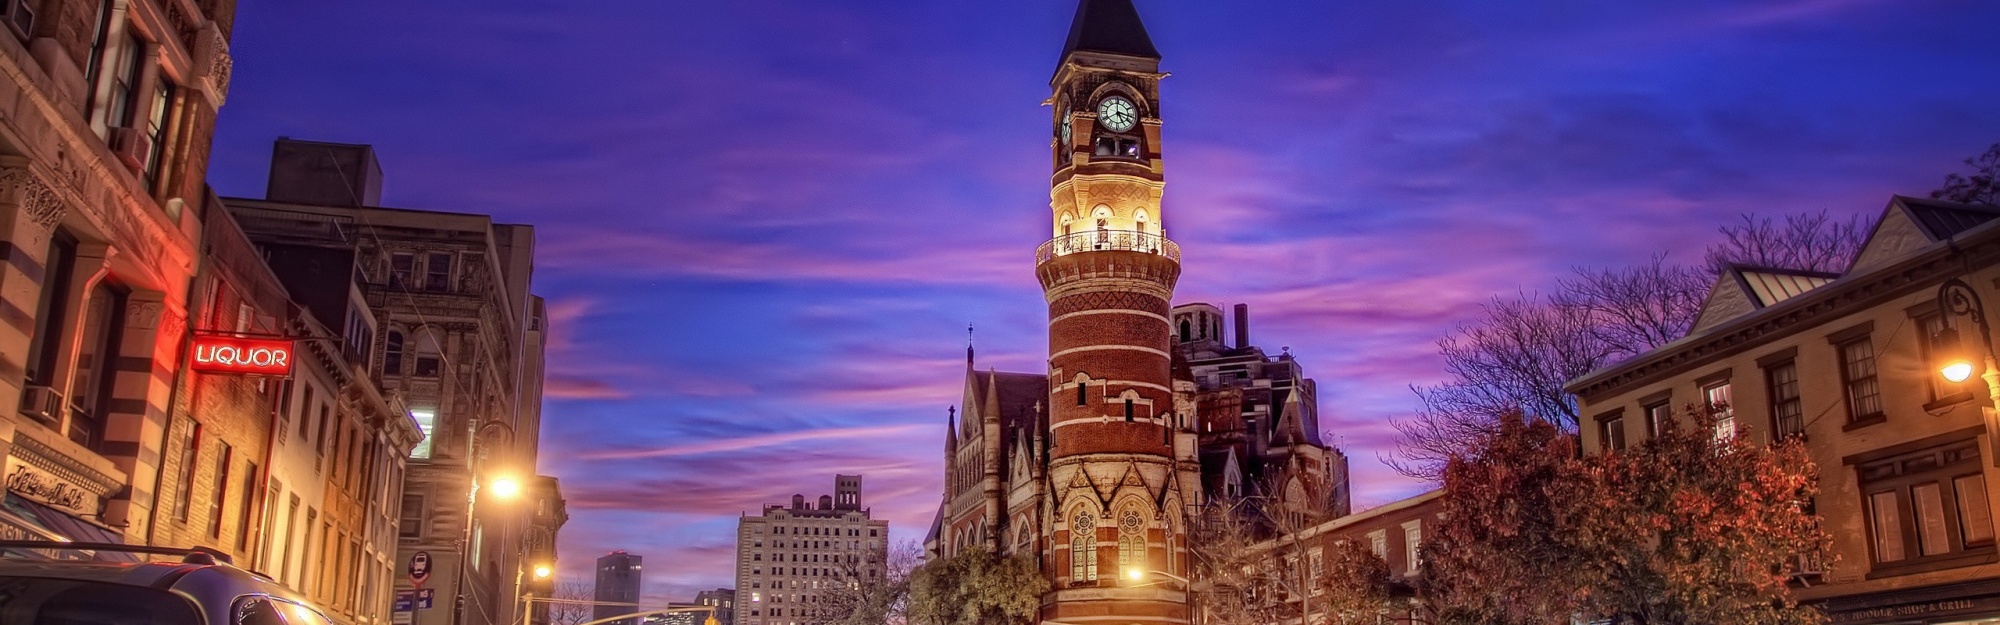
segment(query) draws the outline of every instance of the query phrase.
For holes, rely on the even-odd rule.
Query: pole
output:
[[[1981,408],[1983,420],[1989,439],[1989,448],[1994,466],[2000,466],[2000,367],[1996,367],[1996,356],[1991,331],[1982,300],[1969,284],[1956,277],[1943,281],[1939,288],[1937,299],[1941,320],[1948,320],[1954,315],[1962,315],[1971,318],[1979,333],[1979,346],[1984,359],[1985,370],[1981,377],[1987,392],[1987,401]]]
[[[459,565],[455,580],[453,625],[464,625],[464,615],[465,605],[468,601],[465,591],[465,578],[470,568],[472,546],[480,468],[484,457],[479,448],[480,439],[488,429],[496,427],[505,429],[510,441],[513,434],[511,427],[497,420],[489,420],[476,429],[469,445],[467,458],[468,476],[468,493],[466,515],[463,524],[463,535],[459,550]],[[483,601],[480,610],[485,613]],[[486,622],[491,622],[490,615]]]

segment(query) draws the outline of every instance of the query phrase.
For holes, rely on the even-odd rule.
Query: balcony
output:
[[[1036,258],[1037,266],[1056,257],[1086,252],[1109,251],[1125,251],[1161,255],[1176,263],[1180,262],[1180,251],[1177,244],[1159,235],[1127,230],[1099,230],[1060,236],[1046,242],[1038,248]]]

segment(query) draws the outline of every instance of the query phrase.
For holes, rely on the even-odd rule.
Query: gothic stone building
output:
[[[1181,582],[1127,581],[1126,574],[1189,576],[1187,533],[1190,511],[1219,498],[1259,498],[1302,514],[1345,506],[1345,460],[1319,440],[1312,386],[1288,354],[1273,358],[1243,342],[1226,348],[1220,339],[1220,309],[1200,303],[1174,309],[1170,302],[1180,271],[1179,248],[1164,236],[1159,57],[1130,0],[1082,0],[1051,84],[1052,238],[1038,249],[1034,265],[1049,307],[1049,363],[1045,373],[979,371],[969,352],[962,405],[947,425],[945,494],[926,546],[934,556],[949,556],[976,546],[1034,559],[1053,586],[1042,602],[1041,621],[1072,623],[1103,621],[1187,624],[1187,589]]]

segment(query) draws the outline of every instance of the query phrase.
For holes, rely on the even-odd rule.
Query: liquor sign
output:
[[[199,372],[208,373],[290,376],[295,342],[286,338],[256,338],[220,335],[196,335],[193,340],[192,370]]]

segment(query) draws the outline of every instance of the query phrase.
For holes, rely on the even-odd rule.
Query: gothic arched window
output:
[[[1190,323],[1187,319],[1183,318],[1180,322],[1179,329],[1180,338],[1181,342],[1187,342],[1193,340],[1192,327]]]
[[[1097,558],[1095,540],[1095,517],[1089,510],[1078,511],[1072,522],[1071,529],[1071,579],[1077,582],[1097,580]]]
[[[1127,510],[1120,516],[1119,527],[1119,565],[1121,570],[1145,567],[1145,547],[1144,526],[1140,513],[1135,510]]]

